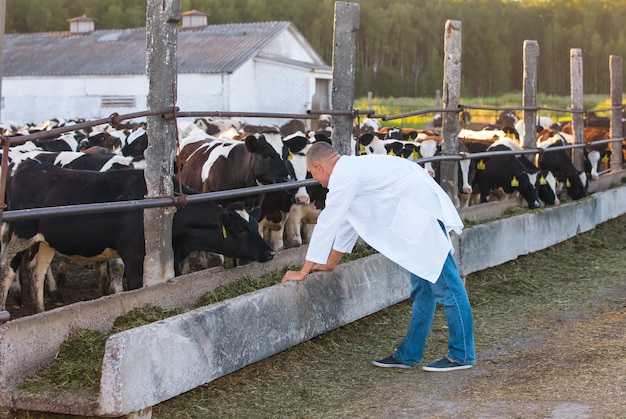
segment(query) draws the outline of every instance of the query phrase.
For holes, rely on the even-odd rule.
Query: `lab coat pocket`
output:
[[[415,205],[412,205],[410,201],[403,199],[399,203],[391,225],[391,231],[394,237],[407,242],[414,243],[418,242],[424,231],[426,223],[426,219],[430,218],[428,214]]]

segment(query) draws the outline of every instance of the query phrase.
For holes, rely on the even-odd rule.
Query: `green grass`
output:
[[[372,98],[371,107],[376,113],[389,116],[411,112],[416,110],[443,107],[441,103],[437,104],[435,98]],[[460,105],[471,106],[498,107],[522,107],[522,92],[510,92],[499,96],[479,98],[461,98]],[[395,126],[419,128],[424,128],[427,122],[432,121],[433,114],[426,114],[387,121],[382,121],[382,126]],[[539,93],[537,97],[537,106],[547,108],[571,109],[571,97],[548,95]],[[583,102],[584,110],[605,109],[610,107],[610,99],[608,95],[586,95]],[[471,109],[472,122],[487,123],[494,123],[497,119],[500,111]],[[551,117],[554,121],[571,120],[571,115],[567,113],[543,110],[539,115]],[[367,98],[356,98],[353,107],[360,110],[370,109]],[[608,111],[598,112],[598,116],[610,116]],[[523,111],[515,111],[520,119],[523,115]]]

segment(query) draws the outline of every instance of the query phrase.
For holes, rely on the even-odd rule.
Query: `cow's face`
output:
[[[526,172],[520,174],[513,177],[511,181],[511,186],[518,189],[521,196],[528,202],[528,207],[532,209],[540,207],[539,201],[538,192],[535,186],[537,179],[537,173],[533,174]]]
[[[283,141],[288,151],[287,160],[293,171],[294,180],[305,180],[307,177],[306,153],[310,145],[309,139],[302,133],[300,132],[285,138]],[[302,204],[307,204],[311,201],[306,188],[300,187],[295,192],[293,199],[295,203]]]
[[[560,202],[557,195],[556,188],[556,180],[551,171],[543,170],[538,172],[536,181],[535,185],[537,189],[538,193],[538,197],[544,204],[549,205],[559,205]]]
[[[223,253],[231,257],[264,262],[271,260],[274,256],[275,252],[259,234],[258,219],[260,212],[259,208],[248,211],[235,204],[226,208],[220,217],[222,232],[221,242],[223,249]]]
[[[382,141],[372,133],[367,133],[360,136],[356,143],[356,147],[355,152],[356,155],[377,154],[386,154],[387,151]]]
[[[132,157],[143,157],[148,145],[148,136],[146,130],[143,128],[138,128],[138,129],[129,134],[125,141],[123,146],[121,150],[122,155]]]
[[[264,262],[273,258],[274,252],[259,234],[257,218],[260,211],[259,207],[251,212],[246,211],[241,203],[230,204],[226,209],[211,202],[189,204],[175,212],[172,233],[172,244],[175,252],[182,253],[182,257],[192,251],[205,251],[217,253],[229,257]]]
[[[581,171],[577,171],[575,174],[570,175],[565,178],[565,184],[568,196],[572,199],[575,200],[581,199],[587,195],[589,183],[585,172]]]
[[[245,139],[245,144],[246,148],[252,155],[252,164],[251,162],[252,173],[257,183],[261,185],[285,182],[292,178],[287,162],[285,158],[288,154],[288,150],[282,141],[281,135],[277,132],[275,133],[266,133],[259,135],[248,135]]]

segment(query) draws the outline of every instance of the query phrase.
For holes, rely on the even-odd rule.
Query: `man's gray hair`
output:
[[[332,145],[324,141],[320,141],[313,144],[309,149],[306,154],[306,158],[308,163],[318,163],[328,161],[338,155],[338,152],[334,149]]]

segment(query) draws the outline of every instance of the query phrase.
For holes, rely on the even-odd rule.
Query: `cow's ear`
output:
[[[326,142],[332,145],[332,142],[330,138],[324,134],[320,133],[316,133],[314,136],[315,140],[315,142],[319,142],[320,141]]]
[[[303,150],[309,143],[309,139],[304,136],[299,135],[297,136],[293,136],[290,138],[283,141],[291,153],[297,153]]]
[[[232,211],[243,210],[245,209],[245,205],[243,201],[237,201],[235,202],[229,203],[226,208],[226,211]]]
[[[254,207],[252,208],[246,209],[246,210],[252,219],[253,218],[258,221],[260,217],[261,213],[261,208],[259,207]]]
[[[374,139],[374,135],[371,133],[367,133],[362,135],[361,135],[358,140],[358,143],[363,145],[366,146],[370,144],[373,140]]]
[[[261,134],[256,134],[254,135],[250,135],[245,138],[245,144],[248,151],[252,153],[256,153],[260,152],[262,149],[261,143],[265,142],[265,137]]]

